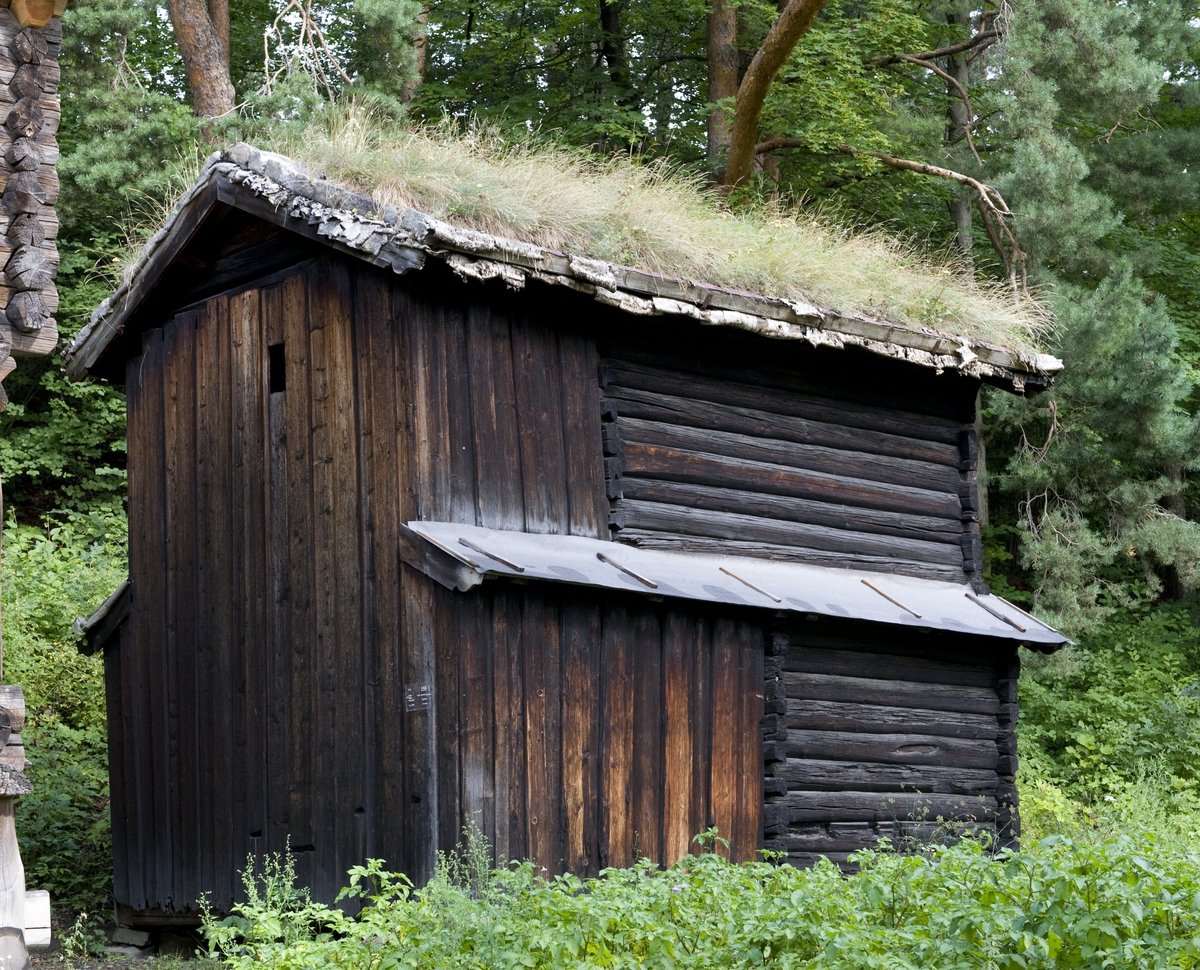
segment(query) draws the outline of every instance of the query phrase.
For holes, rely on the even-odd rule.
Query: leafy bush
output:
[[[41,529],[9,523],[4,534],[2,592],[5,682],[22,685],[26,697],[27,725],[22,733],[35,791],[17,801],[17,829],[29,887],[49,890],[56,903],[75,909],[101,908],[110,898],[112,860],[108,805],[109,789],[102,659],[78,655],[70,627],[75,617],[89,615],[126,576],[124,516],[70,513],[49,521]]]
[[[648,862],[583,881],[571,876],[541,879],[529,863],[489,873],[445,858],[427,888],[415,891],[405,876],[386,873],[378,862],[352,870],[344,899],[366,904],[356,916],[315,904],[292,886],[287,861],[274,860],[266,882],[230,918],[205,922],[210,945],[230,969],[336,967],[389,970],[407,967],[469,968],[654,967],[920,968],[927,970],[1049,967],[1193,967],[1200,962],[1200,856],[1141,833],[1090,844],[1055,835],[1022,852],[994,855],[971,839],[909,857],[884,850],[860,853],[861,871],[846,877],[827,860],[807,871],[767,862],[736,866],[709,852],[662,871]]]
[[[1194,602],[1118,611],[1094,632],[1080,638],[1080,642],[1048,657],[1025,653],[1020,690],[1021,712],[1018,739],[1026,786],[1038,777],[1063,790],[1069,797],[1090,804],[1118,797],[1152,778],[1162,781],[1152,789],[1173,802],[1175,810],[1195,808],[1200,797],[1200,711],[1200,631],[1191,614]]]

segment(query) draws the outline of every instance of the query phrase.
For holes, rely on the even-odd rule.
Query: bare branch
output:
[[[964,173],[914,160],[901,158],[878,151],[856,148],[846,145],[838,145],[833,148],[838,154],[873,157],[891,168],[946,179],[967,187],[972,191],[990,241],[1004,267],[1005,274],[1015,289],[1027,293],[1026,255],[1020,247],[1013,223],[1015,216],[997,189]],[[803,138],[776,136],[754,146],[755,155],[786,149],[806,149],[810,146]]]
[[[353,83],[329,45],[312,11],[313,0],[290,0],[282,8],[273,22],[264,32],[264,92],[269,95],[281,74],[289,73],[296,62],[309,75],[314,87],[324,87],[327,98],[334,98],[333,81],[322,62],[332,68],[347,85]],[[286,47],[281,26],[288,15],[295,15],[299,20],[298,32],[289,54],[277,69],[272,70],[272,54],[270,46],[272,37],[279,48]]]
[[[992,245],[1003,263],[1006,275],[1015,289],[1027,293],[1026,255],[1019,245],[1013,223],[1015,216],[999,192],[992,186],[959,172],[917,161],[895,157],[882,152],[838,146],[838,150],[850,154],[871,156],[893,168],[951,180],[968,187],[975,193],[977,204]]]
[[[894,56],[899,60],[911,63],[930,71],[940,77],[953,87],[967,109],[967,119],[962,130],[968,146],[977,163],[982,167],[983,163],[974,144],[972,131],[975,121],[975,114],[973,105],[965,88],[960,81],[931,61],[916,55],[908,55],[903,54]]]
[[[900,60],[914,57],[923,60],[930,60],[951,56],[975,48],[985,48],[996,42],[1000,37],[1000,31],[996,29],[983,31],[964,41],[931,51],[921,52],[910,55],[902,54],[884,55],[874,58],[874,63],[878,66],[885,66]]]
[[[810,149],[809,143],[805,139],[782,136],[774,136],[757,144],[754,150],[756,156],[784,149]]]

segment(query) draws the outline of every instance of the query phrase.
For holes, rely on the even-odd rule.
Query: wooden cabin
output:
[[[1015,739],[1018,644],[1051,651],[1065,638],[992,594],[981,584],[974,404],[982,380],[1027,393],[1046,387],[1059,362],[572,256],[451,226],[419,212],[390,210],[243,144],[213,159],[129,276],[73,344],[68,373],[123,382],[128,399],[130,583],[85,625],[88,649],[103,650],[107,687],[116,901],[146,918],[193,912],[202,892],[221,910],[236,900],[247,855],[289,850],[316,898],[331,901],[350,866],[378,857],[420,882],[474,822],[501,860],[531,858],[547,871],[592,874],[645,857],[667,864],[694,850],[692,836],[715,825],[742,861],[765,846],[800,864],[927,832],[944,820],[1016,838]]]

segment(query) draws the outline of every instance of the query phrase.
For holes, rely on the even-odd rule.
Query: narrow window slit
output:
[[[268,350],[269,360],[269,390],[271,394],[286,391],[286,382],[285,347],[284,343],[278,343],[269,346]]]

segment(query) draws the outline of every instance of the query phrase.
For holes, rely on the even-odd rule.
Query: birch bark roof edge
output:
[[[692,281],[546,248],[529,242],[459,227],[420,211],[380,205],[370,197],[308,171],[285,156],[240,144],[210,157],[192,189],[181,199],[162,228],[148,241],[115,292],[101,304],[67,351],[69,376],[78,380],[93,366],[139,304],[164,259],[186,243],[176,227],[197,224],[200,207],[213,204],[209,188],[217,185],[228,201],[339,250],[400,273],[419,268],[428,257],[442,260],[461,277],[479,280],[500,279],[518,290],[530,280],[569,287],[631,314],[686,316],[702,324],[740,328],[778,339],[805,341],[815,346],[857,346],[875,354],[976,377],[1022,394],[1047,388],[1064,364],[1052,355],[1019,350],[867,317],[841,313],[809,303]]]

